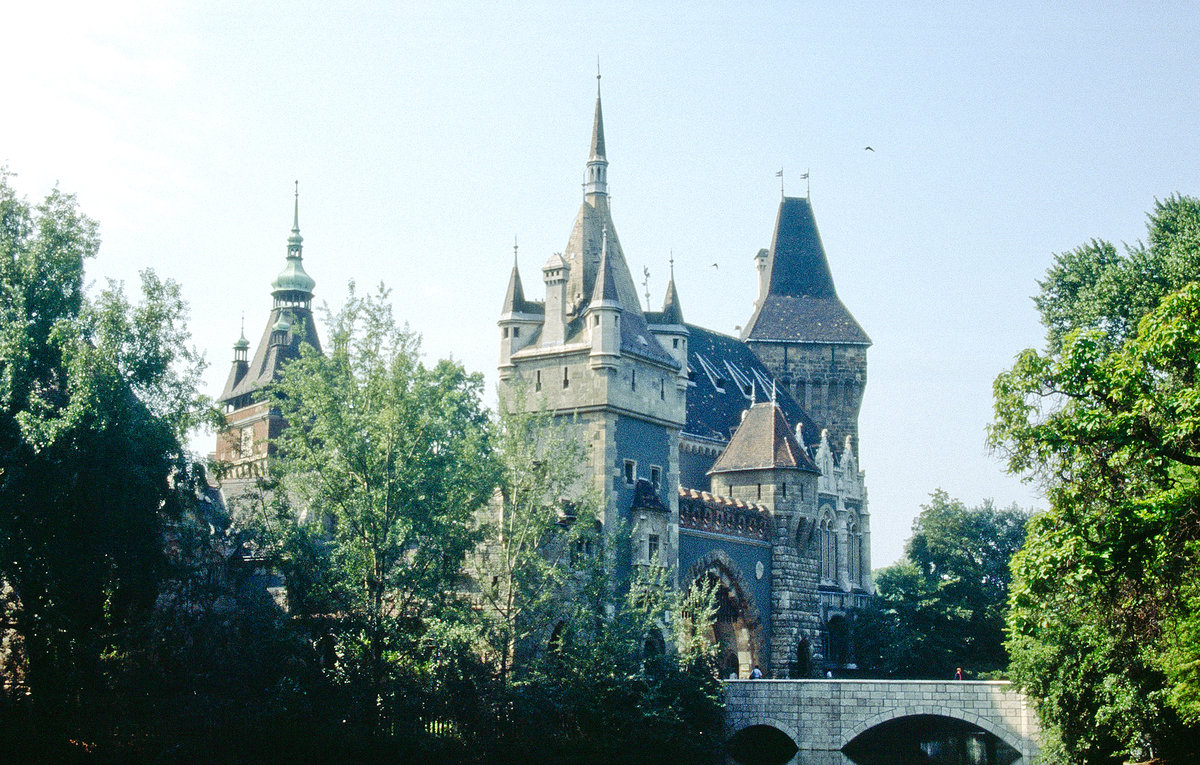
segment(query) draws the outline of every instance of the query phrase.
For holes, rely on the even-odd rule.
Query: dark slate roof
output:
[[[811,206],[807,198],[785,198],[780,203],[772,244],[767,263],[769,274],[768,291],[748,323],[744,336],[751,340],[871,344],[869,338],[838,298]]]
[[[590,158],[595,159],[606,159],[603,123],[600,92],[598,90],[595,108],[593,130],[590,151]]]
[[[591,297],[591,304],[608,303],[619,305],[620,299],[617,290],[611,262],[608,256],[607,246],[602,246],[601,258],[596,281]]]
[[[638,479],[635,485],[634,496],[631,506],[631,510],[652,510],[662,512],[669,512],[669,508],[665,505],[650,481],[646,479]]]
[[[816,473],[820,472],[804,448],[799,445],[791,428],[779,407],[769,401],[752,405],[731,439],[729,444],[715,463],[709,474],[735,471],[782,468],[803,470]]]
[[[229,402],[248,394],[253,394],[276,380],[283,365],[288,361],[299,358],[301,344],[309,344],[320,353],[321,347],[311,310],[296,307],[276,308],[272,310],[257,348],[245,374],[239,377],[235,366],[218,401]],[[285,311],[289,315],[291,326],[285,344],[271,345],[272,329]]]
[[[770,400],[773,377],[747,345],[735,338],[687,323],[689,379],[694,385],[689,385],[684,435],[727,443],[740,423],[742,412],[750,407],[752,394],[758,400]],[[814,448],[819,444],[820,433],[813,421],[787,392],[785,386],[777,386],[776,401],[789,423],[802,425],[805,446]]]
[[[501,314],[520,313],[533,313],[538,312],[531,307],[525,297],[522,284],[517,265],[514,263]]]
[[[672,276],[668,284],[662,312],[657,316],[659,323],[670,324],[677,324],[682,325],[684,321],[680,302],[674,280]]]

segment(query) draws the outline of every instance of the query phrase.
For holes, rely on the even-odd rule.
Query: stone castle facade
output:
[[[684,587],[703,577],[719,584],[719,615],[714,629],[725,673],[746,677],[756,664],[773,677],[799,676],[852,667],[846,618],[872,594],[866,491],[857,459],[858,415],[865,383],[868,337],[839,300],[808,199],[782,198],[771,248],[758,252],[759,296],[742,338],[729,337],[686,321],[672,273],[661,312],[642,308],[609,208],[603,115],[598,91],[582,202],[564,252],[552,255],[541,268],[545,300],[528,300],[517,264],[513,266],[499,322],[501,398],[517,384],[527,388],[526,405],[561,416],[589,451],[586,477],[604,499],[601,523],[627,565],[668,562]]]
[[[610,211],[602,108],[598,90],[583,200],[563,252],[552,254],[541,268],[544,299],[528,300],[516,261],[513,265],[499,321],[501,399],[524,385],[526,405],[560,416],[588,451],[582,477],[604,498],[600,521],[624,573],[639,565],[668,564],[681,588],[701,579],[718,584],[718,617],[713,629],[724,673],[746,677],[756,664],[772,677],[807,676],[853,668],[846,618],[871,595],[868,500],[857,456],[857,421],[866,379],[868,338],[838,298],[808,199],[783,197],[770,248],[758,251],[759,296],[740,339],[686,321],[672,272],[661,311],[643,310]],[[218,438],[216,458],[230,467],[220,489],[230,503],[260,476],[282,424],[261,393],[305,342],[320,350],[311,310],[313,282],[303,266],[297,207],[284,268],[272,285],[273,307],[253,357],[244,333],[234,345],[234,362],[220,400],[228,427]]]

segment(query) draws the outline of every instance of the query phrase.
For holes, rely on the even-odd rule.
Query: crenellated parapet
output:
[[[769,510],[764,506],[738,499],[713,495],[708,492],[678,487],[680,528],[697,531],[768,541],[772,534],[773,526]]]

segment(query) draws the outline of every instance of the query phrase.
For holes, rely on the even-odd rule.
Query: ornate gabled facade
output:
[[[808,199],[782,199],[771,248],[759,252],[760,293],[743,338],[735,338],[686,322],[673,271],[661,312],[643,311],[612,219],[607,190],[607,160],[600,95],[598,90],[582,203],[564,252],[553,254],[542,268],[545,300],[528,300],[515,261],[500,317],[500,391],[502,399],[518,384],[526,387],[525,405],[561,416],[589,450],[585,479],[605,498],[602,519],[607,540],[629,566],[658,559],[674,567],[681,587],[702,579],[718,584],[718,618],[712,634],[721,646],[723,671],[747,676],[755,664],[777,678],[853,668],[846,617],[872,593],[866,494],[857,460],[857,417],[866,376],[867,336],[838,299]]]
[[[249,344],[244,332],[234,345],[234,360],[227,381],[218,401],[223,407],[226,426],[217,438],[216,460],[229,467],[221,488],[227,495],[239,493],[244,486],[263,475],[272,444],[284,426],[280,413],[271,407],[265,396],[265,388],[277,378],[284,364],[299,357],[301,346],[307,344],[319,351],[321,347],[313,318],[311,303],[315,282],[305,271],[302,259],[302,241],[298,221],[298,192],[297,188],[293,225],[287,244],[285,267],[272,283],[272,308],[253,357],[249,356]]]

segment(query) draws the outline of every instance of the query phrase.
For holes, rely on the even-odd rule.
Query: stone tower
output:
[[[685,416],[686,378],[680,358],[667,351],[648,326],[612,220],[607,189],[607,166],[601,100],[598,86],[583,200],[564,253],[554,253],[542,268],[546,296],[543,302],[527,301],[517,265],[513,268],[500,319],[500,394],[502,406],[518,384],[524,387],[527,407],[560,416],[590,453],[583,471],[585,479],[604,500],[601,520],[609,543],[617,543],[619,565],[625,570],[653,559],[674,560],[677,554],[678,443]],[[631,537],[620,541],[611,536],[620,527]]]
[[[752,404],[710,472],[712,493],[765,507],[771,515],[770,624],[770,651],[766,670],[772,677],[807,676],[811,673],[813,648],[819,646],[823,626],[818,588],[819,556],[810,539],[818,517],[818,468],[792,430],[779,406],[774,402]]]
[[[742,338],[781,384],[785,385],[821,430],[828,430],[831,442],[840,448],[849,436],[852,450],[858,455],[858,417],[867,376],[866,352],[871,341],[838,297],[809,199],[784,197],[780,203],[771,249],[754,257],[759,273],[760,292]]]
[[[320,352],[320,343],[313,319],[311,304],[315,282],[305,271],[302,260],[302,242],[298,222],[298,191],[297,187],[293,226],[287,244],[287,255],[284,268],[272,283],[273,306],[261,338],[252,358],[248,358],[249,343],[243,334],[234,345],[234,361],[224,389],[217,401],[223,406],[226,428],[218,435],[216,459],[230,467],[225,482],[227,489],[236,490],[238,482],[249,482],[264,474],[266,461],[272,449],[272,442],[279,434],[284,424],[278,412],[269,406],[263,389],[275,380],[286,362],[299,357],[301,344],[308,344]]]

